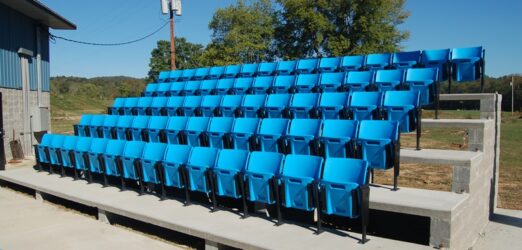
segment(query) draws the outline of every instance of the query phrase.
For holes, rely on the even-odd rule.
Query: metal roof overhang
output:
[[[53,29],[76,30],[76,25],[71,22],[58,14],[44,5],[34,0],[0,0],[0,4],[3,4],[13,9],[18,11],[27,16],[39,22],[44,25]]]

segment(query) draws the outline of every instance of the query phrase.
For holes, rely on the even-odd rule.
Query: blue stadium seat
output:
[[[388,91],[384,93],[383,109],[385,113],[385,117],[389,120],[398,121],[400,122],[400,128],[401,132],[411,132],[415,130],[417,125],[420,121],[418,116],[420,108],[420,93],[417,91]]]
[[[184,130],[186,128],[188,120],[188,117],[169,117],[165,131],[167,142],[167,143],[172,144],[183,144],[184,142],[180,135],[180,132]]]
[[[276,204],[279,200],[278,183],[277,177],[281,171],[284,158],[284,154],[269,152],[251,152],[250,156],[248,160],[245,172],[247,199],[253,202],[258,202],[270,205]]]
[[[196,71],[192,79],[195,80],[202,80],[206,79],[210,71],[210,68],[206,67],[208,68],[200,68],[196,69]]]
[[[295,87],[296,76],[294,75],[278,75],[280,76],[276,76],[273,85],[272,89],[274,93],[281,93],[279,94],[285,93],[292,92],[291,89],[295,88],[294,85]]]
[[[125,101],[123,109],[123,114],[126,115],[135,115],[135,110],[138,104],[138,102],[140,98],[136,97],[129,97],[125,99]]]
[[[123,179],[127,179],[143,181],[140,171],[137,166],[137,162],[140,161],[143,154],[143,150],[146,144],[145,142],[139,141],[128,141],[125,145],[123,152],[121,155],[122,168],[123,172]]]
[[[297,62],[298,61],[293,60],[291,61],[282,61],[278,62],[276,69],[276,74],[279,75],[289,75],[294,74],[296,68]]]
[[[258,64],[254,63],[249,63],[251,64],[243,64],[239,73],[239,76],[242,77],[251,77],[255,76],[257,72]]]
[[[181,83],[171,82],[173,83],[159,83],[156,91],[156,95],[159,96],[164,96],[171,95],[170,92],[171,85],[174,86],[184,85]]]
[[[289,150],[286,151],[291,154],[302,154],[309,155],[313,154],[318,155],[318,151],[319,141],[315,139],[319,137],[322,124],[322,120],[308,119],[293,119],[290,123],[286,135],[288,142]]]
[[[185,98],[186,97],[175,96],[173,97],[169,97],[166,104],[165,109],[168,116],[176,116],[180,114],[181,106],[182,108]]]
[[[132,123],[134,118],[134,116],[119,116],[116,125],[115,129],[116,133],[116,139],[123,140],[130,140],[131,138],[130,128],[132,127]]]
[[[365,67],[370,70],[380,70],[388,68],[390,65],[391,58],[391,54],[385,53],[381,54],[369,54],[366,56]]]
[[[158,87],[158,84],[154,83],[148,83],[144,92],[144,96],[149,97],[151,97],[156,96],[156,92]]]
[[[89,126],[92,119],[93,115],[87,114],[82,114],[81,118],[78,124],[75,125],[75,134],[81,136],[90,136]]]
[[[107,115],[105,118],[101,127],[102,133],[102,137],[108,139],[115,139],[117,138],[115,129],[117,125],[117,123],[119,116],[117,115]]]
[[[420,61],[420,59],[421,51],[411,51],[407,52],[397,52],[393,54],[392,63],[393,67],[399,69],[405,69],[412,68],[419,65]]]
[[[39,170],[42,170],[42,166],[41,163],[50,163],[50,161],[47,151],[48,153],[48,148],[51,146],[54,135],[55,134],[49,134],[45,133],[42,138],[40,143],[35,145],[35,153],[37,166],[39,167]],[[92,139],[89,137],[84,137],[82,138],[87,138]]]
[[[61,158],[59,154],[60,149],[63,145],[64,141],[66,137],[65,135],[61,135],[55,134],[52,138],[50,146],[48,148],[49,156],[49,160],[52,165],[61,165]]]
[[[235,79],[219,79],[216,86],[215,90],[216,94],[220,95],[224,95],[232,93],[232,90],[234,86]]]
[[[218,112],[219,116],[228,117],[235,117],[236,113],[238,112],[237,110],[241,103],[243,99],[243,95],[226,95],[224,96],[223,96],[222,100],[219,106],[219,110]]]
[[[294,208],[312,212],[315,208],[315,205],[313,201],[313,191],[315,182],[319,180],[322,171],[323,157],[304,155],[294,155],[286,155],[284,162],[280,179],[282,187],[282,206],[289,208]]]
[[[321,119],[338,119],[347,118],[347,111],[346,107],[348,107],[350,94],[346,92],[337,92],[335,93],[325,93],[321,94],[321,96],[318,107],[318,110],[321,115]]]
[[[223,76],[225,77],[223,78],[236,78],[241,70],[241,65],[229,65],[227,66],[226,67],[225,72]]]
[[[86,161],[89,153],[94,146],[98,146],[99,142],[100,141],[104,142],[102,154],[105,150],[107,139],[84,137],[79,137],[75,148],[74,149],[74,155],[75,169],[80,170],[85,170],[90,169],[89,165],[94,166],[92,169],[102,169],[101,166],[98,154],[96,157],[90,158]]]
[[[153,97],[140,97],[142,98],[137,98],[139,99],[137,104],[136,109],[135,115],[139,115],[142,116],[146,115],[150,115],[150,106],[152,105]]]
[[[296,71],[299,74],[310,74],[315,72],[318,66],[319,60],[320,59],[314,58],[309,58],[307,59],[302,59],[297,62]]]
[[[178,79],[178,81],[187,81],[192,80],[195,75],[197,69],[184,69],[182,74]]]
[[[182,92],[179,94],[187,96],[195,95],[199,93],[199,89],[201,84],[201,80],[192,80],[194,81],[189,81],[185,82]]]
[[[339,68],[343,71],[356,71],[362,69],[364,66],[365,60],[365,56],[361,55],[356,55],[352,56],[346,56],[342,57]]]
[[[322,90],[324,92],[337,92],[345,81],[345,72],[337,72],[333,73],[323,73],[320,75],[320,79],[319,86]]]
[[[268,97],[264,106],[265,112],[264,117],[273,118],[281,118],[287,109],[290,103],[291,95],[289,94],[270,94],[272,95],[268,95]]]
[[[359,120],[357,121],[365,120],[380,119],[379,110],[382,105],[382,92],[355,92],[351,95],[349,108],[350,112],[350,118],[354,120]]]
[[[151,106],[151,115],[153,116],[157,116],[164,115],[167,113],[166,110],[167,103],[169,99],[170,98],[164,97],[154,97]]]
[[[218,151],[218,150],[214,148],[198,147],[194,147],[191,152],[186,166],[187,170],[188,180],[188,189],[192,191],[196,191],[201,192],[208,194],[211,190],[211,185],[208,185],[212,178],[208,178],[211,174],[211,169],[214,167]]]
[[[203,96],[186,96],[181,109],[182,113],[180,113],[184,116],[193,116],[197,115],[197,116],[201,115],[200,107],[202,102]]]
[[[344,88],[348,90],[349,92],[366,91],[373,83],[373,79],[374,75],[373,72],[369,71],[352,71],[347,73],[346,79],[344,84]]]
[[[318,230],[321,230],[321,222],[320,214],[334,215],[351,218],[361,218],[362,230],[362,238],[361,243],[366,243],[366,237],[369,212],[369,199],[368,172],[368,164],[365,160],[340,158],[328,158],[325,162],[322,176],[320,182],[320,196],[322,199],[321,210],[318,217]]]
[[[319,118],[318,111],[316,108],[319,102],[320,94],[316,93],[297,93],[292,96],[290,103],[288,108],[290,112],[290,118]]]
[[[237,78],[234,84],[233,89],[234,94],[239,95],[243,95],[249,93],[252,86],[255,78],[251,77],[240,77],[242,78]]]
[[[109,112],[107,113],[117,115],[119,114],[122,115],[123,113],[123,106],[124,108],[126,98],[122,98],[118,97],[116,99],[115,97],[113,104],[108,110]]]
[[[104,121],[105,117],[109,115],[93,115],[89,125],[88,127],[89,131],[90,137],[98,138],[103,137],[102,132],[102,128]]]
[[[259,110],[263,107],[264,107],[264,103],[266,102],[267,96],[266,94],[262,94],[258,95],[245,95],[240,106],[241,113],[242,117],[248,117],[252,118],[254,117],[258,117]]]
[[[194,146],[206,146],[208,145],[206,133],[210,121],[210,117],[189,117],[186,128],[185,127],[184,132],[187,145]]]
[[[174,82],[178,81],[181,77],[184,71],[185,70],[173,70],[175,71],[170,71],[169,74],[169,82]]]
[[[208,117],[212,117],[216,114],[216,110],[219,106],[221,102],[222,98],[222,96],[218,95],[205,95],[207,96],[203,96],[200,107],[202,116]]]
[[[164,181],[163,184],[168,187],[184,188],[186,182],[184,181],[185,175],[183,172],[183,166],[187,164],[190,153],[192,147],[185,145],[168,145],[166,149],[165,156],[162,165],[164,177]]]
[[[146,131],[148,127],[150,116],[136,116],[133,120],[131,127],[131,136],[132,140],[137,141],[146,141],[148,138],[148,134],[147,136]]]
[[[296,84],[295,82],[297,92],[300,93],[309,93],[313,91],[315,87],[319,85],[319,74],[301,74],[297,76]]]
[[[401,89],[402,88],[402,84],[404,81],[404,71],[399,69],[400,70],[379,70],[376,72],[375,83],[376,86],[379,91],[383,92],[385,91]]]
[[[482,47],[470,47],[468,48],[456,48],[452,49],[451,58],[453,77],[456,81],[474,81],[482,76],[483,57],[484,53]]]
[[[144,187],[144,184],[145,183],[159,184],[163,183],[162,172],[161,167],[161,163],[164,158],[167,144],[159,143],[147,143],[144,148],[142,156],[140,162],[143,180],[142,178],[143,183],[140,183],[140,188]]]
[[[400,152],[399,133],[399,123],[396,121],[375,121],[365,120],[360,122],[358,137],[358,142],[360,149],[362,159],[368,161],[369,167],[373,169],[388,169],[394,167],[394,189],[397,189],[397,179],[399,172],[399,156]]]
[[[259,64],[259,67],[257,71],[257,75],[260,76],[269,76],[274,74],[277,66],[277,62],[263,62]]]
[[[170,117],[162,116],[151,116],[149,120],[149,123],[146,130],[146,134],[148,135],[148,142],[160,142],[165,143],[167,142],[165,130],[167,126],[169,118]]]
[[[355,146],[358,129],[358,121],[348,120],[324,120],[322,126],[320,140],[324,147],[322,147],[324,151],[323,154],[325,158],[334,157],[355,158],[356,156],[355,149],[357,148]]]
[[[450,58],[450,49],[442,49],[440,50],[426,50],[422,51],[421,58],[421,66],[429,68],[438,68],[439,75],[439,79],[442,81],[448,80],[449,76]]]
[[[341,62],[341,58],[339,57],[328,57],[326,58],[321,58],[319,63],[318,70],[320,73],[333,72],[337,71],[339,68]]]
[[[231,140],[231,148],[236,149],[248,150],[253,151],[255,148],[251,140],[252,140],[253,136],[257,131],[259,124],[259,118],[235,118],[230,134]]]
[[[73,152],[76,147],[77,143],[79,137],[75,136],[66,136],[61,147],[57,148],[60,150],[61,161],[61,165],[62,171],[64,167],[70,168],[74,168],[74,152]]]
[[[183,90],[185,84],[183,83],[185,82],[178,82],[174,83],[171,83],[171,85],[166,96],[177,96],[181,94]]]
[[[208,75],[208,79],[219,79],[225,72],[226,66],[213,66],[215,67],[211,67]]]
[[[243,174],[249,155],[249,151],[243,150],[227,149],[219,150],[213,171],[215,175],[215,189],[216,195],[238,199],[243,197],[244,189],[244,181]]]
[[[105,174],[111,176],[122,177],[121,158],[126,142],[125,140],[108,140],[105,149],[105,153],[104,151],[103,156],[105,167]],[[94,150],[88,154],[91,156],[91,153],[96,154]]]
[[[289,121],[288,119],[270,118],[266,118],[261,120],[258,130],[256,138],[256,146],[260,151],[269,152],[277,152],[286,153],[286,148],[283,139],[286,133],[288,127]]]
[[[161,73],[160,71],[158,77],[157,82],[165,82],[170,81],[170,71],[162,71]]]
[[[436,100],[438,100],[438,76],[439,76],[437,68],[414,68],[406,70],[406,77],[405,84],[407,89],[415,91],[419,91],[421,94],[421,104],[424,105],[432,104]]]
[[[274,77],[272,76],[260,76],[255,78],[252,87],[252,92],[255,94],[265,94],[272,86],[274,81]]]
[[[214,79],[210,80],[205,80],[201,81],[200,87],[199,90],[199,94],[203,96],[209,95],[214,93],[217,83],[218,80],[217,79]]]
[[[229,143],[230,140],[229,135],[232,129],[233,121],[234,123],[234,118],[230,117],[213,117],[210,121],[207,132],[208,140],[208,147],[214,147],[220,149],[226,148],[230,148]]]

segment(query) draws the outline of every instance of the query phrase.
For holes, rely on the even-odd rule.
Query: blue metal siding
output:
[[[33,51],[34,55],[29,61],[29,80],[31,90],[37,90],[37,86],[36,47],[36,29],[39,27],[37,22],[10,8],[0,4],[0,87],[7,88],[22,89],[20,57],[17,52],[19,48],[24,48]],[[42,28],[40,34],[41,53],[42,59],[41,77],[42,81],[42,90],[49,91],[49,44],[47,32],[47,28]]]

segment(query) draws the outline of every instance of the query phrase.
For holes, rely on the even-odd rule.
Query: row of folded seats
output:
[[[387,92],[321,93],[311,93],[256,95],[193,96],[178,97],[140,97],[116,98],[113,106],[109,108],[109,114],[131,115],[148,116],[146,115],[162,116],[239,117],[280,118],[346,119],[359,120],[393,120],[401,122],[401,132],[410,132],[415,130],[421,118],[420,100],[422,95],[417,91],[385,91]]]
[[[254,63],[239,65],[220,66],[201,68],[167,71],[160,72],[157,82],[170,82],[227,78],[260,76],[281,75],[303,74],[333,72],[340,72],[388,69],[431,68],[438,68],[441,80],[447,80],[449,76],[458,81],[469,81],[474,80],[482,76],[484,65],[484,50],[480,47],[416,51],[376,54],[321,58],[312,58],[287,61]]]
[[[317,155],[326,158],[336,157],[353,158],[360,158],[368,161],[371,169],[388,169],[394,167],[398,176],[400,145],[399,123],[394,121],[377,121],[365,120],[360,122],[351,120],[340,120],[292,119],[271,118],[261,119],[257,118],[205,117],[126,116],[100,115],[83,115],[92,121],[89,126],[81,124],[75,125],[75,135],[97,138],[166,143],[217,148],[222,149],[232,149],[269,152],[276,152],[287,154]],[[394,185],[396,187],[396,179]]]
[[[416,68],[405,70],[400,69],[394,70],[379,70],[375,72],[366,71],[360,72],[356,71],[352,72],[339,72],[315,74],[265,76],[233,78],[229,79],[195,80],[183,82],[163,83],[149,83],[142,95],[147,97],[164,96],[219,95],[236,94],[240,95],[245,94],[302,93],[374,91],[404,90],[419,91],[422,93],[422,104],[427,105],[433,103],[437,95],[438,72],[438,68]]]
[[[47,167],[52,174],[56,168],[61,169],[63,176],[66,170],[74,170],[76,178],[79,174],[90,175],[102,175],[106,186],[108,177],[120,179],[122,189],[126,189],[126,182],[132,182],[138,185],[142,194],[147,186],[160,187],[161,197],[165,198],[166,188],[184,189],[186,202],[190,204],[190,192],[204,193],[212,200],[212,209],[217,209],[217,198],[224,197],[241,201],[243,210],[243,217],[248,215],[248,202],[255,202],[277,207],[278,224],[281,224],[281,207],[302,210],[313,213],[317,210],[319,215],[317,221],[318,231],[321,231],[321,214],[342,216],[352,218],[361,218],[364,243],[366,239],[366,228],[368,213],[369,190],[368,185],[368,162],[364,160],[344,158],[326,158],[310,155],[288,155],[272,152],[252,152],[236,149],[221,149],[136,141],[130,141],[51,134],[44,134],[41,144],[35,146],[38,167],[42,170]]]

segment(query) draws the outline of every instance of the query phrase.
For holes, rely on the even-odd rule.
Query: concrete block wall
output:
[[[24,140],[21,138],[20,133],[24,132],[23,123],[24,123],[23,106],[23,95],[21,90],[13,89],[0,88],[0,92],[2,93],[3,117],[3,128],[5,133],[4,140],[4,145],[7,162],[12,159],[12,155],[9,143],[13,138],[13,129],[15,132],[15,139],[19,139],[22,143],[23,147]],[[42,92],[41,107],[50,107],[50,92]],[[38,107],[37,91],[30,91],[30,107]],[[24,156],[33,156],[33,151],[24,152]],[[34,136],[32,141],[36,144]],[[50,125],[50,119],[49,121],[49,127]]]

